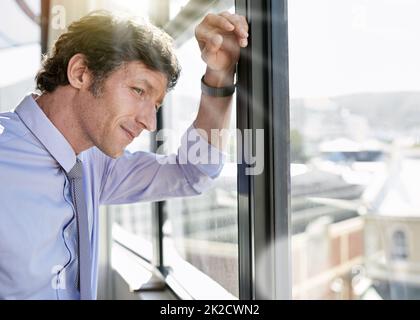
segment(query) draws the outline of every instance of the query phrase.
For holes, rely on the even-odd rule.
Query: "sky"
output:
[[[301,97],[321,97],[364,92],[409,91],[420,91],[420,1],[414,0],[288,0],[289,20],[289,51],[290,93],[292,98]]]

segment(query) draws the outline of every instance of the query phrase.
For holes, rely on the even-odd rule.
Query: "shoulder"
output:
[[[11,111],[11,112],[0,113],[0,144],[4,143],[11,140],[23,137],[29,133],[29,131],[23,123],[15,112]]]

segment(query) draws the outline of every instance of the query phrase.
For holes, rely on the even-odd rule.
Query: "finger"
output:
[[[219,15],[213,14],[208,14],[203,21],[203,24],[219,28],[226,31],[233,31],[235,27],[229,20]]]
[[[226,37],[229,35],[223,35],[219,33],[219,30],[212,29],[203,31],[195,35],[199,43],[200,49],[202,50],[206,47],[208,51],[213,53],[218,51],[222,46]],[[247,38],[241,38],[236,35],[232,35],[236,38],[237,44],[241,47],[245,47],[249,44]]]
[[[208,41],[206,46],[209,52],[213,53],[218,51],[221,47],[223,43],[223,36],[219,34],[210,34],[209,37],[209,41]]]
[[[220,33],[220,31],[214,28],[204,25],[199,25],[196,29],[195,35],[197,40],[198,40],[200,47],[200,49],[204,49],[204,47],[205,47],[209,48],[207,49],[213,52],[219,50],[223,42],[223,37]]]
[[[223,43],[223,36],[217,33],[212,32],[208,32],[210,33],[206,34],[205,46],[206,50],[210,53],[214,53],[218,51],[221,47]]]
[[[241,38],[247,38],[248,36],[248,32],[249,28],[247,23],[245,17],[239,15],[233,14],[228,13],[230,12],[224,12],[220,14],[220,15],[227,19],[235,28],[234,32]]]
[[[248,43],[248,39],[249,35],[248,36],[249,27],[245,17],[240,15],[231,15],[232,19],[235,19],[237,22],[235,29],[238,29],[237,25],[240,25],[240,27],[242,31],[238,36],[237,32],[237,38],[238,42],[241,47],[247,47]]]
[[[213,52],[218,50],[221,46],[223,42],[223,37],[229,34],[220,34],[220,28],[216,28],[205,24],[201,24],[196,28],[195,35],[199,43],[201,51],[209,42],[210,44],[209,50]],[[247,47],[248,43],[247,37],[243,37],[237,34],[239,33],[234,33],[237,40],[238,45],[241,47]],[[216,38],[216,34],[218,35]]]
[[[242,22],[243,28],[244,26],[245,31],[249,32],[249,26],[247,21],[245,17],[246,16],[239,15],[240,18]]]

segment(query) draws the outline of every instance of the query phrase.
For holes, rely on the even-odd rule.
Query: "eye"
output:
[[[134,87],[132,88],[138,95],[142,96],[145,92],[145,90],[141,88]]]

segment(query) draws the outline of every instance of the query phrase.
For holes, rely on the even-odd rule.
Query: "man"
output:
[[[248,27],[243,17],[225,12],[217,15],[210,14],[197,26],[195,34],[207,67],[202,83],[203,92],[197,117],[184,136],[178,154],[165,157],[144,152],[130,153],[124,151],[125,147],[144,130],[156,130],[156,113],[168,90],[174,87],[179,76],[180,69],[167,35],[151,25],[138,25],[131,21],[118,19],[106,13],[93,13],[72,24],[66,33],[59,38],[36,78],[41,95],[29,94],[13,112],[0,114],[0,299],[95,299],[97,283],[98,236],[98,209],[101,204],[117,204],[156,200],[170,197],[201,194],[220,173],[222,164],[206,164],[206,158],[194,163],[188,159],[188,151],[191,146],[190,135],[198,136],[197,144],[220,157],[224,143],[222,138],[211,139],[211,129],[223,129],[229,124],[235,67],[239,57],[240,47],[247,47]]]

